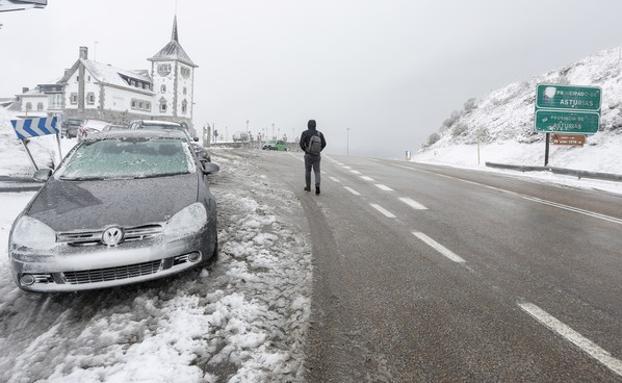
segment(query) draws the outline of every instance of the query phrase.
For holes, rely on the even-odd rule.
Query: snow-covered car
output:
[[[106,122],[97,120],[85,120],[78,129],[77,137],[79,142],[83,140],[91,135],[101,132],[108,124]]]
[[[124,125],[107,124],[102,130],[102,132],[119,131],[123,131],[128,129],[128,127]]]
[[[151,130],[174,130],[183,132],[195,153],[199,158],[208,162],[211,162],[211,157],[209,153],[202,145],[198,144],[199,138],[183,123],[178,123],[166,121],[152,120],[138,120],[130,122],[129,129],[134,130],[142,130],[146,129]]]
[[[139,282],[169,276],[205,263],[217,254],[216,202],[209,189],[207,175],[218,171],[218,166],[212,163],[201,163],[179,131],[126,131],[101,133],[76,145],[53,174],[50,169],[41,169],[35,175],[40,179],[46,179],[45,184],[14,222],[9,236],[9,255],[15,282],[21,289],[39,292],[62,292],[103,288]]]

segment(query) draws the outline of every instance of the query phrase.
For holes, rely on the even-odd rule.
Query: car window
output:
[[[190,173],[195,172],[195,164],[187,145],[181,139],[161,138],[115,138],[86,142],[79,146],[64,165],[57,171],[57,178],[67,180],[78,179],[141,178]]]

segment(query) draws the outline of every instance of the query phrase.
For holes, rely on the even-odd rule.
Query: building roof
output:
[[[148,70],[128,70],[120,68],[107,64],[87,59],[79,59],[58,83],[66,83],[73,74],[78,68],[78,64],[83,63],[87,72],[93,77],[95,81],[102,83],[134,90],[139,90],[145,92],[152,93],[152,90],[146,89],[138,88],[129,84],[127,80],[131,79],[151,84],[153,83]]]
[[[163,61],[176,60],[188,65],[192,67],[197,67],[182,47],[179,42],[178,30],[177,25],[177,20],[175,15],[171,36],[171,40],[157,53],[148,60],[153,61]]]

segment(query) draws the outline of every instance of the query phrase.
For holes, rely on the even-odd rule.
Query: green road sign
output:
[[[600,124],[600,116],[598,112],[573,111],[561,110],[538,109],[536,113],[535,123],[537,131],[545,133],[553,132],[581,134],[593,134],[597,132]]]
[[[575,110],[600,111],[602,90],[598,87],[582,86],[575,86],[548,84],[539,84],[537,87],[536,108]]]

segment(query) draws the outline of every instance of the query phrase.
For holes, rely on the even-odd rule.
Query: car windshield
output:
[[[144,178],[191,173],[195,171],[195,165],[188,147],[182,140],[173,138],[142,138],[121,138],[98,140],[84,143],[77,148],[68,160],[59,170],[57,177],[63,180],[111,179],[126,178]]]

